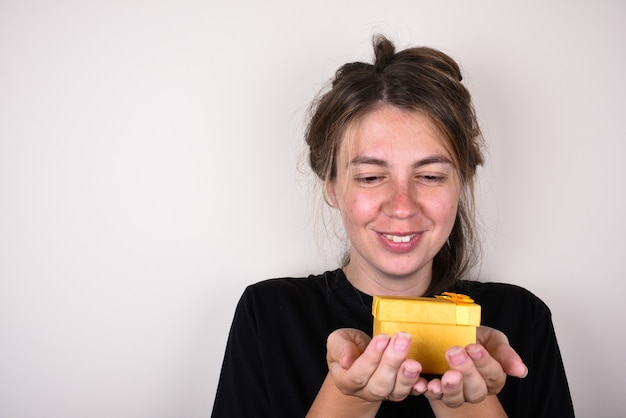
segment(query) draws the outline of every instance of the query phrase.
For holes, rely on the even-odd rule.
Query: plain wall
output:
[[[626,3],[618,1],[511,1],[492,0],[392,1],[194,1],[5,1],[0,2],[0,416],[14,418],[47,417],[127,417],[131,418],[204,417],[209,416],[234,306],[245,286],[262,279],[315,273],[338,267],[337,247],[316,220],[319,202],[306,166],[301,136],[305,109],[311,99],[343,62],[371,59],[371,35],[381,32],[401,46],[426,45],[442,49],[461,62],[489,147],[479,193],[486,246],[479,279],[514,283],[531,289],[551,307],[578,417],[620,417],[626,370],[623,316],[626,189],[624,182],[626,69]]]

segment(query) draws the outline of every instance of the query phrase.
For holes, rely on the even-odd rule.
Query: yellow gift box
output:
[[[454,345],[463,347],[476,342],[476,328],[480,325],[481,309],[469,296],[447,292],[434,297],[420,297],[412,298],[385,296],[374,296],[372,311],[374,318],[374,336],[381,333],[392,335],[398,332],[404,332],[412,335],[412,341],[409,350],[408,357],[417,360],[422,366],[422,373],[431,374],[442,374],[449,368],[445,355],[445,351]]]

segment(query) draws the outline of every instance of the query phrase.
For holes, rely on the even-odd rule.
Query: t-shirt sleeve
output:
[[[228,339],[212,414],[213,418],[265,417],[269,416],[267,395],[265,387],[262,357],[258,348],[258,331],[257,320],[254,313],[253,298],[249,287],[241,297],[236,308]]]
[[[528,376],[523,379],[509,377],[503,390],[498,396],[509,417],[549,418],[553,417],[566,418],[573,417],[574,413],[568,384],[553,324],[550,310],[546,304],[528,290],[512,285],[487,283],[476,288],[476,300],[483,308],[483,324],[498,329],[506,334],[511,345],[521,357],[528,368]]]
[[[534,318],[533,353],[527,378],[532,386],[531,391],[532,395],[531,412],[529,416],[538,417],[560,417],[564,418],[575,417],[568,384],[553,324],[550,310],[544,303],[537,299],[536,314]]]

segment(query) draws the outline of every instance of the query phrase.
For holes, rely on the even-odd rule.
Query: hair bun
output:
[[[380,35],[376,35],[373,40],[375,57],[374,68],[376,72],[382,72],[393,59],[395,54],[395,47],[392,42],[385,37]]]

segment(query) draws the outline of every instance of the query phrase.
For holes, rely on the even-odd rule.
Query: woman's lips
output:
[[[420,240],[421,234],[419,233],[378,233],[383,246],[389,250],[398,253],[404,253],[412,251],[418,244]]]

